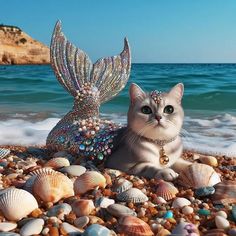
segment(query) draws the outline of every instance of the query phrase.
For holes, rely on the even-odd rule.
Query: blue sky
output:
[[[139,62],[177,63],[186,62],[186,63],[197,62],[201,63],[208,62],[225,62],[227,63],[236,62],[236,0],[66,0],[42,0],[38,1],[26,0],[13,0],[9,1],[2,1],[0,11],[0,23],[17,25],[34,38],[41,41],[49,46],[52,30],[57,19],[62,20],[64,32],[69,40],[88,53],[92,60],[94,61],[101,57],[118,54],[123,47],[123,40],[124,36],[128,36],[132,51],[132,62]]]

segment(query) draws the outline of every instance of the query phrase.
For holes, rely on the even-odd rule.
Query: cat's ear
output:
[[[138,84],[132,83],[129,90],[130,96],[131,104],[134,104],[135,100],[141,97],[144,97],[145,96],[145,92],[137,85]]]
[[[175,98],[179,104],[181,104],[182,96],[183,98],[184,89],[184,85],[181,83],[179,83],[173,87],[170,91],[169,94],[170,96]]]

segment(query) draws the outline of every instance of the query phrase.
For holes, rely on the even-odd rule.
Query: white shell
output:
[[[0,225],[0,232],[7,232],[12,230],[16,228],[17,226],[17,224],[16,223],[8,222],[1,222]]]
[[[140,190],[136,188],[131,188],[126,191],[122,192],[117,195],[117,199],[120,201],[129,202],[138,203],[142,203],[148,201],[148,197]]]
[[[44,222],[44,220],[42,219],[32,219],[23,226],[20,231],[20,235],[23,236],[32,236],[30,235],[40,234],[43,228]]]
[[[69,160],[63,157],[56,157],[58,158],[54,158],[48,161],[45,165],[45,167],[51,167],[57,169],[64,167],[70,166],[70,164]]]
[[[24,190],[14,188],[10,188],[10,189],[2,194],[1,193],[0,202],[0,208],[6,218],[9,220],[17,221],[25,217],[38,207],[38,204],[36,200],[33,195],[28,192]]]
[[[129,181],[124,178],[119,178],[115,183],[113,187],[113,191],[119,193],[123,192],[133,187],[133,183]]]
[[[107,211],[112,215],[116,217],[128,216],[129,215],[133,216],[137,216],[136,212],[128,207],[125,206],[120,204],[112,204],[107,207]]]
[[[66,173],[72,176],[79,176],[85,173],[86,172],[86,168],[80,165],[70,165],[70,166],[62,168],[61,170],[60,168],[60,172]]]
[[[178,197],[176,198],[175,198],[172,204],[172,207],[175,208],[181,208],[185,206],[191,205],[191,203],[188,199],[179,197]]]

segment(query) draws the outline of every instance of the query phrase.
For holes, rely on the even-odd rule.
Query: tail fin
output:
[[[56,24],[53,34],[50,48],[51,52],[51,63],[58,80],[65,88],[72,95],[77,99],[79,99],[82,91],[82,96],[85,97],[89,94],[92,95],[90,91],[84,94],[83,91],[88,90],[89,86],[91,91],[96,91],[96,95],[98,95],[98,101],[99,105],[109,100],[116,95],[123,89],[127,82],[129,77],[131,65],[131,55],[128,41],[125,37],[124,44],[124,48],[120,55],[111,57],[102,58],[93,64],[87,54],[69,42],[61,30],[61,23],[59,20]]]

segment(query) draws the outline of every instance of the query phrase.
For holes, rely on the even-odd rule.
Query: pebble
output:
[[[218,162],[216,158],[213,156],[202,156],[198,159],[202,162],[201,163],[209,165],[213,167],[217,167],[218,166]]]
[[[226,219],[227,219],[227,215],[225,211],[218,211],[216,214],[216,216],[220,216]]]
[[[97,224],[93,224],[91,225],[84,231],[83,236],[111,236],[111,231],[107,228],[101,225]]]
[[[20,235],[23,236],[30,236],[36,234],[40,234],[43,228],[44,222],[44,220],[42,219],[33,219],[31,220],[24,225],[20,230]]]
[[[232,208],[232,217],[235,223],[236,221],[236,206],[235,204]]]
[[[225,229],[229,228],[230,224],[228,220],[221,216],[216,216],[215,219],[215,223],[218,229]]]
[[[126,216],[130,215],[132,216],[136,216],[136,215],[135,211],[126,206],[125,206],[121,204],[113,204],[107,207],[109,208],[105,209],[112,215],[118,217]],[[141,207],[140,211],[142,209]]]
[[[12,232],[0,232],[0,236],[20,236],[22,235]]]
[[[74,221],[74,225],[79,228],[83,228],[88,224],[90,220],[88,216],[81,216],[83,217],[76,218]]]
[[[106,208],[110,205],[114,204],[116,202],[112,199],[111,199],[104,197],[100,197],[102,198],[99,198],[96,202],[95,206],[97,207]]]
[[[199,209],[198,212],[199,215],[203,215],[206,216],[210,215],[211,212],[209,210],[205,209]]]
[[[8,222],[1,222],[0,225],[0,231],[7,232],[12,230],[16,228],[17,226],[17,224],[16,223]]]
[[[186,215],[192,214],[194,211],[194,209],[192,207],[188,206],[184,206],[182,209],[182,213]]]
[[[205,187],[199,188],[195,190],[195,194],[199,197],[208,196],[214,194],[215,190],[215,188],[211,186],[207,187]]]
[[[49,233],[50,229],[47,227],[43,229],[41,233],[43,234],[41,235],[47,235]]]
[[[61,225],[62,229],[68,234],[81,233],[83,233],[83,231],[76,227],[66,222],[63,222]]]
[[[61,172],[66,173],[69,175],[74,176],[79,176],[85,173],[86,172],[86,168],[80,165],[69,165],[71,166],[67,166],[60,169]]]
[[[176,197],[178,198],[175,198],[172,204],[172,207],[175,208],[181,208],[185,206],[191,205],[191,203],[188,199],[184,198]]]
[[[69,204],[65,203],[61,203],[63,204],[56,205],[49,209],[47,213],[47,216],[51,217],[54,216],[58,216],[60,213],[60,217],[64,217],[64,215],[68,215],[72,210],[72,208]]]
[[[229,236],[236,236],[236,228],[233,228],[229,230],[228,233]]]
[[[168,219],[173,218],[173,212],[171,211],[167,211],[163,216],[164,219]]]

